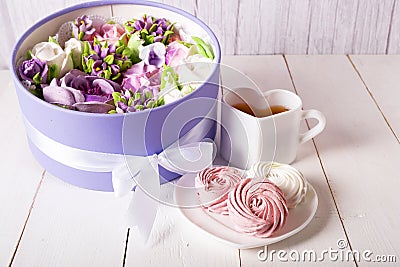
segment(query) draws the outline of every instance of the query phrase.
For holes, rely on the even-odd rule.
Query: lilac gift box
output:
[[[161,152],[194,127],[205,117],[213,117],[216,109],[216,101],[200,101],[200,99],[216,100],[219,89],[219,69],[218,64],[213,64],[213,71],[206,81],[193,92],[186,96],[172,103],[150,110],[125,114],[96,114],[67,110],[48,103],[38,98],[27,91],[19,80],[14,66],[13,78],[21,110],[25,120],[37,130],[53,140],[66,146],[89,151],[117,154],[123,154],[145,156]],[[20,38],[14,48],[12,56],[12,66],[35,44],[42,41],[47,41],[48,36],[56,33],[61,24],[83,15],[99,15],[109,18],[115,17],[134,18],[146,14],[158,17],[163,17],[189,28],[192,34],[202,36],[208,36],[214,49],[215,63],[220,63],[220,47],[217,39],[211,30],[201,21],[195,17],[179,9],[166,5],[153,2],[117,0],[119,1],[100,1],[85,3],[66,8],[43,19],[28,29]],[[28,140],[32,153],[39,163],[48,171],[57,177],[69,183],[88,189],[106,191],[113,191],[111,176],[111,172],[92,172],[75,169],[64,165],[43,153],[31,139],[28,133]],[[160,178],[161,182],[169,181],[178,177],[178,174],[169,171],[159,166]],[[206,137],[214,139],[217,123],[213,123],[201,130],[207,133]],[[184,112],[174,113],[175,108],[189,102]],[[169,116],[173,116],[173,123],[164,123]],[[195,104],[198,98],[199,104]]]

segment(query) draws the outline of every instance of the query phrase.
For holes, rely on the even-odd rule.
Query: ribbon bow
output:
[[[115,194],[120,197],[129,194],[136,185],[135,193],[132,195],[127,214],[127,223],[137,227],[141,236],[141,240],[145,243],[149,236],[156,217],[160,192],[160,185],[158,169],[158,164],[170,171],[180,174],[192,172],[197,172],[207,167],[212,163],[214,150],[213,143],[205,142],[195,142],[184,146],[178,147],[170,146],[160,153],[145,157],[139,156],[126,156],[126,161],[115,168],[112,172],[112,182]]]
[[[64,145],[48,137],[32,126],[28,120],[24,119],[27,134],[32,143],[46,155],[62,164],[76,169],[94,172],[112,172],[112,182],[114,190],[116,196],[123,196],[131,193],[132,189],[136,186],[135,192],[132,196],[127,215],[127,221],[128,225],[135,225],[138,229],[143,241],[146,242],[150,234],[157,212],[158,206],[157,202],[160,196],[160,185],[158,169],[159,165],[170,171],[180,174],[192,172],[196,172],[211,165],[214,153],[214,148],[213,143],[207,142],[197,142],[192,140],[201,140],[209,129],[211,125],[209,120],[204,120],[197,125],[183,137],[160,153],[149,156],[137,156],[106,153],[84,150]],[[180,146],[179,143],[186,144]]]

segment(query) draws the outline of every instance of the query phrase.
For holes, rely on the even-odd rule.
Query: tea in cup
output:
[[[287,90],[279,89],[275,89],[264,92],[249,88],[237,88],[225,93],[222,98],[221,121],[222,126],[221,135],[221,146],[220,151],[222,158],[234,166],[241,168],[246,169],[258,161],[275,161],[288,164],[292,163],[296,157],[298,145],[306,142],[317,135],[324,129],[326,122],[324,115],[319,111],[313,109],[307,110],[302,110],[302,101],[297,95]],[[308,118],[318,119],[318,123],[312,128],[304,133],[299,133],[300,121]]]

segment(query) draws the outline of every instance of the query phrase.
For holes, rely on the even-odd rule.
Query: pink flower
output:
[[[113,44],[117,42],[121,36],[125,34],[126,32],[124,28],[124,27],[119,24],[111,24],[107,23],[102,25],[100,29],[100,33],[96,33],[96,38],[100,41],[107,41],[108,43],[109,44]]]
[[[227,201],[229,192],[241,181],[242,175],[238,169],[231,167],[225,166],[220,167],[213,167],[207,168],[197,174],[195,180],[195,184],[199,189],[197,192],[199,196],[201,204],[204,208],[211,212],[226,215],[228,215]]]
[[[144,87],[157,85],[160,83],[157,79],[159,75],[157,75],[160,71],[155,66],[151,65],[146,65],[143,60],[130,68],[125,72],[124,77],[122,84],[122,87],[126,89],[130,89],[135,92],[142,87],[146,86]]]
[[[183,64],[184,64],[184,59],[188,56],[189,50],[186,46],[176,41],[174,41],[167,46],[166,53],[166,58],[165,60],[167,65],[173,67]]]

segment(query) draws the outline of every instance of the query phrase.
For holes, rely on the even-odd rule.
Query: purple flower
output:
[[[25,61],[19,66],[18,70],[21,78],[26,81],[33,82],[37,85],[42,84],[46,84],[47,82],[48,67],[46,63],[47,62],[42,61],[38,59],[31,59]]]
[[[161,42],[165,44],[168,42],[169,37],[173,32],[173,24],[168,21],[168,20],[164,18],[156,19],[150,16],[145,15],[140,19],[132,20],[125,23],[125,26],[128,32],[132,33],[139,32],[142,39],[145,41],[145,45],[149,45],[149,44],[157,42]]]
[[[98,101],[105,102],[112,99],[112,93],[121,91],[121,86],[113,81],[109,80],[96,76],[88,75],[78,70],[72,70],[64,76],[61,80],[61,85],[79,90],[84,94],[86,102],[94,101]]]
[[[105,46],[95,41],[92,45],[88,42],[84,42],[90,52],[84,55],[83,56],[83,68],[84,72],[88,74],[93,75],[117,82],[118,83],[122,82],[122,72],[131,67],[132,63],[128,57],[116,52],[116,45],[111,45]]]
[[[81,40],[91,40],[93,35],[94,34],[96,29],[95,29],[93,25],[93,21],[86,15],[77,18],[74,23],[73,30],[73,34],[76,39]]]
[[[143,60],[146,65],[152,65],[156,67],[157,68],[161,68],[165,63],[165,59],[166,49],[164,44],[160,43],[157,42],[140,48],[139,54],[139,58]]]
[[[73,70],[68,73],[59,81],[53,80],[51,84],[43,89],[43,96],[46,101],[66,108],[85,112],[96,113],[107,113],[115,108],[113,102],[112,93],[121,91],[121,86],[115,82],[95,76],[87,76],[85,73],[78,70]]]
[[[120,93],[113,93],[114,105],[116,106],[115,113],[127,113],[139,111],[158,106],[160,102],[156,100],[158,99],[159,89],[158,87],[142,87],[135,91],[123,89]]]

